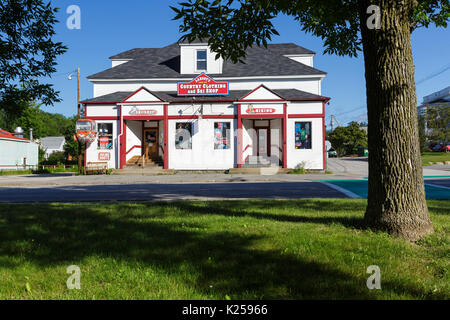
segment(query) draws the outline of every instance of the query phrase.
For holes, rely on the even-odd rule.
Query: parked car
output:
[[[441,144],[438,144],[434,145],[431,149],[432,152],[441,152],[441,150],[443,146]]]
[[[441,149],[441,152],[450,152],[450,144],[445,144],[447,145],[443,145]]]
[[[331,148],[328,152],[328,157],[330,158],[334,157],[338,157],[337,151],[333,148]]]

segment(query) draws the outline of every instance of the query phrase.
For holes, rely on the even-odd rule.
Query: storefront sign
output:
[[[98,153],[98,160],[101,161],[109,161],[111,158],[111,154],[108,152],[102,152]]]
[[[251,103],[248,107],[248,108],[246,111],[247,114],[266,114],[275,113],[276,111],[276,109],[272,108],[255,108]]]
[[[105,148],[105,150],[108,146],[108,144],[109,140],[107,136],[103,136],[99,137],[99,147],[101,148]]]
[[[134,116],[150,116],[154,115],[158,113],[158,111],[153,109],[139,109],[136,107],[132,107],[130,111],[129,110],[129,115]]]
[[[184,83],[178,83],[178,96],[193,96],[216,95],[229,95],[229,82],[217,82],[207,75],[202,73],[191,81]]]

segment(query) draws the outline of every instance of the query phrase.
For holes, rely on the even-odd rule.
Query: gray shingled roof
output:
[[[40,141],[44,150],[49,150],[47,149],[54,150],[64,150],[61,148],[63,148],[65,141],[65,137],[61,136],[62,137],[45,137],[40,139]]]
[[[95,74],[88,77],[88,79],[146,79],[169,78],[184,78],[197,76],[194,74],[180,74],[180,51],[178,42],[162,48],[136,48],[110,57],[110,59],[134,59],[130,61],[117,66]],[[313,52],[304,48],[291,43],[285,44],[270,44],[267,49],[263,47],[253,47],[246,50],[245,64],[240,63],[234,64],[230,61],[225,61],[223,65],[223,72],[215,76],[222,77],[266,76],[301,75],[325,75],[326,73],[283,56],[283,54],[299,54],[303,53],[312,54]]]
[[[219,101],[236,101],[243,97],[253,90],[234,90],[229,92],[229,96],[196,96],[194,100],[193,97],[178,96],[177,92],[155,91],[150,92],[165,102],[174,102],[189,101],[193,100],[198,102]],[[324,100],[329,98],[317,95],[295,89],[274,89],[273,92],[288,101],[305,99],[312,100]],[[129,92],[117,92],[82,101],[80,102],[85,104],[94,103],[119,103],[134,93],[133,91]]]

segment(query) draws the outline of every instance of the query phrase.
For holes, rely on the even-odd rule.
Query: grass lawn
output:
[[[450,161],[450,151],[449,153],[441,152],[426,152],[422,154],[422,165],[426,166],[431,164],[428,163],[430,162],[441,162]]]
[[[122,203],[46,204],[28,205],[0,204],[0,299],[226,299],[360,299],[450,299],[450,201],[427,201],[436,232],[415,244],[360,228],[366,201],[349,199],[335,200],[264,200],[242,201]],[[71,264],[81,267],[81,290],[67,290],[67,269]],[[366,268],[375,264],[381,268],[381,290],[368,290]]]

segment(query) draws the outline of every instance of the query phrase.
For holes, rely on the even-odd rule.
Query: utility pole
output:
[[[78,66],[77,71],[77,101],[78,115],[78,119],[82,118],[81,117],[81,113],[80,98],[80,69]]]

